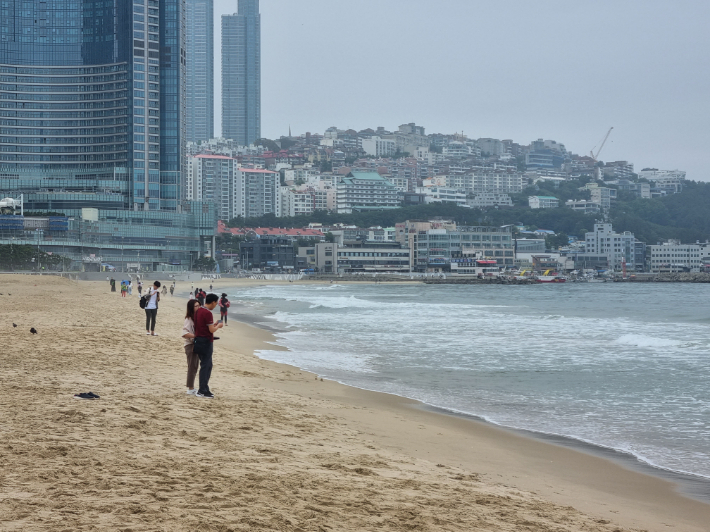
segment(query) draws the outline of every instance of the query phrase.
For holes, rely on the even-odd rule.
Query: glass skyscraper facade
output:
[[[121,235],[121,247],[134,236],[133,244],[183,239],[170,260],[185,261],[179,257],[186,249],[200,250],[203,241],[214,233],[213,206],[183,202],[181,184],[185,169],[186,116],[185,0],[4,0],[0,2],[0,196],[24,197],[25,211],[53,211],[76,217],[83,216],[82,208],[98,209],[98,224],[114,227],[99,236],[105,249],[117,243],[114,235]]]
[[[213,0],[187,0],[186,35],[187,81],[187,141],[196,142],[208,140],[214,137],[214,15]]]
[[[185,49],[185,0],[56,0],[40,1],[16,0],[0,2],[0,171],[47,181],[64,180],[54,188],[65,190],[73,187],[68,181],[94,181],[94,187],[107,188],[124,195],[124,205],[141,210],[177,210],[180,197],[180,181],[185,159]],[[103,187],[102,181],[124,181],[124,186]]]
[[[249,145],[261,137],[261,69],[259,0],[238,0],[238,14],[222,16],[222,136],[236,141],[241,145]]]

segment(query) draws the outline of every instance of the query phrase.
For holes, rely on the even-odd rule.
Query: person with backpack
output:
[[[158,304],[160,300],[160,290],[161,284],[159,281],[155,281],[153,285],[144,297],[144,308],[146,315],[146,335],[158,336],[155,332],[155,327],[158,308]]]
[[[211,399],[215,398],[209,388],[209,381],[213,367],[212,358],[213,354],[214,332],[223,327],[223,323],[220,321],[213,323],[213,318],[212,311],[217,305],[219,297],[215,294],[210,294],[206,296],[205,305],[197,309],[194,316],[195,331],[194,352],[198,355],[200,363],[199,376],[199,389],[195,396],[205,398]]]
[[[227,293],[222,293],[221,298],[219,301],[220,313],[220,317],[226,327],[227,325],[228,313],[228,309],[231,305],[227,297]]]

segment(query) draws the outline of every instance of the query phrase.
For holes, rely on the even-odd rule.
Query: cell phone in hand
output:
[[[222,322],[221,318],[220,320],[218,320],[214,323],[217,324],[221,324]]]

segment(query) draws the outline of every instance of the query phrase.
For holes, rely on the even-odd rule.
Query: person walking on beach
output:
[[[190,299],[187,304],[187,310],[182,331],[182,337],[184,340],[184,348],[187,359],[187,381],[186,383],[188,395],[196,395],[197,391],[194,387],[194,383],[199,365],[199,359],[197,355],[194,351],[195,327],[194,320],[195,313],[200,307],[199,302],[194,299]]]
[[[212,311],[217,305],[219,297],[215,294],[210,294],[206,296],[205,305],[197,309],[194,319],[195,327],[195,331],[194,352],[198,355],[200,363],[199,376],[199,389],[195,396],[199,397],[212,399],[214,397],[209,388],[209,382],[211,375],[213,364],[212,360],[213,352],[214,332],[223,327],[222,321],[213,324],[213,318]]]
[[[111,278],[110,280],[111,292],[116,292],[116,283],[115,279]]]
[[[142,290],[143,286],[141,281],[138,281],[137,287],[138,289],[139,296],[143,295],[142,294]]]
[[[213,290],[213,286],[211,283],[209,288],[211,292]]]
[[[170,293],[171,297],[173,296],[174,292],[174,287],[175,289],[174,285],[171,285],[170,288]]]
[[[146,335],[158,336],[155,332],[155,325],[157,316],[158,304],[160,300],[160,291],[159,291],[161,284],[159,281],[155,281],[153,285],[149,290],[147,296],[149,296],[149,300],[145,307],[146,319]]]
[[[167,295],[168,290],[167,287],[168,286],[163,286],[162,293],[163,295]]]
[[[220,317],[226,327],[227,325],[228,313],[228,309],[231,305],[227,297],[227,293],[222,293],[221,298],[219,301],[220,313]]]
[[[133,284],[132,286],[132,281],[129,280],[127,288],[128,290],[128,295],[131,296],[132,294]]]
[[[205,299],[206,295],[202,289],[198,288],[196,291],[196,298],[200,303],[200,305],[204,307],[205,305]]]

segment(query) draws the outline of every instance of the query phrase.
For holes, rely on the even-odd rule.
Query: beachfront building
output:
[[[256,269],[264,271],[285,270],[294,270],[296,266],[296,260],[293,242],[287,238],[276,236],[250,235],[248,240],[239,244],[240,250],[240,262],[243,269],[250,270]]]
[[[505,227],[457,226],[454,222],[434,220],[429,222],[407,221],[396,226],[398,240],[408,246],[411,252],[411,271],[423,272],[438,271],[442,272],[451,271],[451,263],[456,261],[458,269],[469,265],[474,266],[477,260],[493,261],[487,264],[500,268],[512,267],[514,265],[515,251],[511,228]]]
[[[559,205],[559,199],[555,197],[549,196],[529,196],[528,200],[530,209],[534,209],[557,208]]]
[[[365,171],[351,171],[337,183],[337,213],[351,213],[356,211],[379,210],[386,210],[400,207],[401,202],[397,188],[391,183],[375,172]]]
[[[659,273],[696,272],[700,272],[704,262],[703,258],[707,256],[710,249],[710,245],[706,244],[683,244],[677,240],[670,240],[658,245],[651,245],[647,246],[647,254],[650,273]]]
[[[335,243],[317,243],[312,246],[299,247],[298,255],[300,268],[310,270],[317,273],[406,273],[410,271],[410,252],[408,248],[392,242],[375,242],[357,241],[342,245]]]
[[[625,266],[627,270],[638,271],[644,271],[645,264],[646,245],[636,239],[632,233],[627,231],[620,234],[613,231],[612,224],[608,223],[595,223],[593,232],[587,232],[585,236],[585,243],[584,254],[591,256],[606,256],[608,268],[613,271],[621,271]],[[578,259],[584,261],[585,256]]]
[[[22,8],[4,10],[0,22],[0,68],[3,74],[3,103],[0,107],[0,197],[23,195],[25,211],[50,211],[74,218],[62,252],[84,268],[93,268],[97,254],[124,258],[124,263],[138,263],[138,250],[151,248],[155,257],[145,265],[183,266],[210,250],[216,217],[213,207],[184,201],[183,190],[185,163],[185,3],[179,0],[143,3],[119,2],[97,8],[93,2],[54,1],[48,2],[24,2]],[[44,249],[56,249],[56,238],[49,245],[41,237],[33,242]],[[87,246],[91,234],[91,253],[86,253]]]

